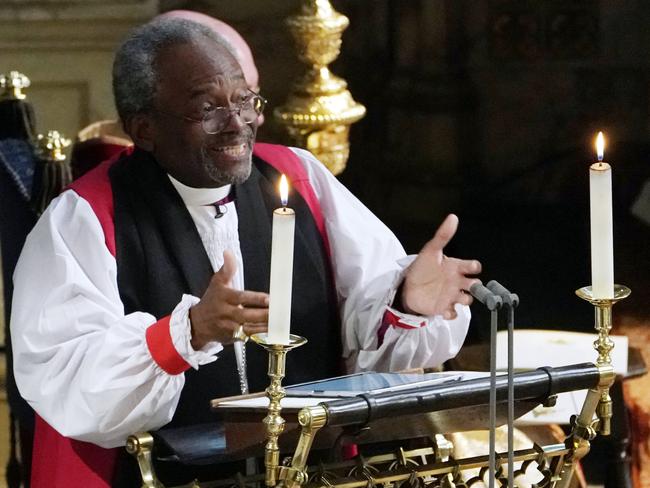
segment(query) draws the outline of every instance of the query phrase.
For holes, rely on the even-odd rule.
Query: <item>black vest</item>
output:
[[[213,273],[209,260],[190,215],[165,173],[148,153],[136,150],[131,156],[124,157],[111,168],[110,175],[114,199],[117,278],[120,295],[127,314],[137,311],[149,312],[158,319],[170,314],[185,292],[201,298]],[[341,373],[341,340],[340,323],[329,267],[329,259],[309,207],[296,191],[290,195],[290,204],[296,215],[291,332],[306,337],[309,342],[288,355],[285,385],[334,376]],[[280,204],[276,186],[280,175],[273,167],[254,156],[251,175],[246,182],[235,187],[240,242],[243,259],[245,287],[249,290],[269,292],[272,211]],[[209,408],[209,401],[214,398],[240,394],[233,346],[226,346],[216,362],[184,372],[186,381],[173,420],[163,428],[178,427],[214,421],[214,415]],[[247,345],[248,379],[251,392],[263,390],[268,385],[267,368],[267,353],[250,341]]]

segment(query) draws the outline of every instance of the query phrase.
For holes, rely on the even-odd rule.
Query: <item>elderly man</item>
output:
[[[254,143],[264,98],[250,90],[230,46],[210,29],[184,19],[161,19],[137,29],[117,51],[112,73],[117,111],[136,148],[88,173],[51,204],[29,237],[16,271],[12,325],[17,380],[21,393],[39,414],[35,452],[34,486],[70,486],[71,479],[85,486],[137,486],[136,479],[125,480],[116,449],[132,432],[210,422],[209,399],[239,393],[241,380],[231,342],[241,323],[246,335],[266,330],[272,209],[279,205],[275,187],[280,173],[286,173],[294,187],[289,200],[297,215],[291,329],[311,341],[288,356],[287,384],[341,374],[342,357],[350,370],[369,369],[392,370],[441,364],[460,349],[469,324],[468,291],[481,264],[445,257],[442,249],[456,232],[457,217],[449,216],[417,257],[408,258],[392,233],[305,151]],[[258,348],[248,347],[248,365],[251,391],[264,388],[266,358]]]
[[[73,178],[76,179],[81,176],[104,160],[117,153],[126,145],[130,145],[131,141],[123,133],[118,121],[98,121],[85,128],[79,135],[90,130],[94,135],[101,127],[101,135],[96,135],[76,141],[73,147],[70,161]],[[190,20],[205,25],[221,36],[231,49],[241,67],[248,86],[252,91],[260,92],[259,75],[250,48],[246,42],[234,28],[222,21],[202,13],[188,10],[172,10],[159,15],[153,19],[177,18]],[[258,127],[264,123],[264,113],[258,117]]]

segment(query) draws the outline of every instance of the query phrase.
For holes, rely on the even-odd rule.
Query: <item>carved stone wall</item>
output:
[[[88,0],[5,0],[0,6],[0,72],[18,70],[27,75],[33,84],[27,91],[28,99],[35,105],[39,132],[55,129],[61,131],[68,137],[74,137],[78,130],[90,122],[115,117],[111,89],[111,69],[114,50],[120,41],[131,28],[151,18],[158,10],[158,0],[118,0],[112,1]]]

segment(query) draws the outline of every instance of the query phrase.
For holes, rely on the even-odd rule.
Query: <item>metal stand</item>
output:
[[[496,281],[492,280],[486,285],[489,290],[501,297],[508,311],[507,328],[507,368],[508,388],[507,411],[508,445],[508,487],[514,487],[514,385],[513,381],[514,373],[514,311],[519,303],[519,299],[517,295],[512,293],[507,289]]]
[[[278,438],[283,431],[285,422],[281,415],[281,399],[287,394],[282,386],[282,380],[285,375],[286,356],[287,352],[306,343],[308,339],[295,335],[290,335],[290,343],[287,345],[267,343],[267,333],[251,335],[252,340],[268,351],[269,355],[268,375],[271,381],[269,386],[266,390],[266,394],[269,399],[268,413],[262,422],[266,425],[267,439],[265,450],[265,459],[266,477],[265,481],[267,486],[274,486],[278,483],[279,460],[280,453],[278,443]]]
[[[609,390],[615,379],[610,353],[614,345],[609,336],[609,332],[612,326],[612,317],[611,312],[614,304],[627,297],[631,293],[630,289],[622,285],[614,285],[614,298],[593,298],[592,286],[577,289],[576,294],[581,298],[591,303],[595,308],[595,327],[598,333],[598,338],[594,343],[594,347],[598,352],[597,366],[601,372],[601,380],[597,388],[589,390],[581,411],[579,415],[572,419],[572,432],[565,441],[566,446],[571,449],[572,455],[566,458],[563,466],[561,478],[555,488],[567,488],[574,472],[578,461],[588,453],[590,448],[590,441],[599,433],[603,435],[609,435],[611,431],[612,405]],[[593,419],[595,412],[597,419]]]
[[[583,287],[575,292],[581,298],[591,303],[595,308],[595,328],[598,333],[598,338],[594,343],[594,347],[598,352],[597,366],[611,366],[611,358],[610,353],[614,346],[613,342],[609,337],[609,332],[612,326],[612,308],[614,304],[630,295],[631,291],[628,287],[614,284],[614,298],[594,298],[591,287]],[[597,409],[598,418],[601,419],[598,428],[601,435],[609,435],[611,431],[612,403],[609,393],[609,387],[602,389],[600,400]]]
[[[470,292],[474,297],[486,306],[491,313],[490,344],[490,382],[489,405],[489,453],[488,466],[489,488],[495,488],[496,470],[496,348],[496,338],[498,322],[498,311],[501,307],[503,302],[501,297],[495,294],[490,290],[481,284],[476,284],[471,287]]]
[[[143,432],[128,437],[126,447],[126,451],[137,459],[138,464],[142,480],[142,488],[164,488],[164,486],[158,479],[153,468],[152,458],[153,440],[152,435],[147,432]]]

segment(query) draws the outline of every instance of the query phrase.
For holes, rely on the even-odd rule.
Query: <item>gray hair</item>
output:
[[[234,49],[230,43],[209,27],[189,20],[176,18],[163,18],[152,21],[137,28],[131,34],[122,44],[116,53],[113,65],[113,91],[116,108],[123,123],[134,115],[148,111],[152,108],[158,78],[155,64],[157,56],[162,49],[171,46],[202,41],[207,38],[224,47],[236,58]]]

